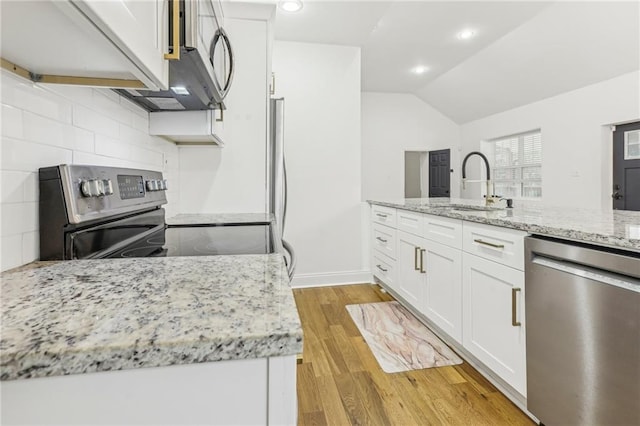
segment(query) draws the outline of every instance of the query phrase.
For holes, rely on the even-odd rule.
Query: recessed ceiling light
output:
[[[474,30],[470,29],[465,29],[457,34],[457,38],[461,40],[467,40],[473,38],[476,34]]]
[[[430,70],[429,69],[427,66],[424,66],[420,65],[413,68],[412,71],[416,74],[423,74]]]
[[[303,6],[302,1],[300,0],[284,0],[279,3],[279,7],[284,11],[289,12],[297,12],[301,10]]]

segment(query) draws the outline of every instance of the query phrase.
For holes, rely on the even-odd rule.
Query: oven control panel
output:
[[[137,169],[82,165],[62,165],[40,169],[40,190],[52,192],[50,197],[63,198],[69,223],[76,224],[158,207],[167,203],[166,193],[167,185],[161,172]]]
[[[126,199],[141,198],[145,196],[145,190],[142,176],[128,175],[118,175],[117,177],[120,196],[121,199]]]

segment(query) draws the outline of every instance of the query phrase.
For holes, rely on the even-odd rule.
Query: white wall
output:
[[[276,95],[285,97],[285,147],[289,185],[289,201],[285,237],[294,247],[298,256],[298,266],[293,285],[334,284],[345,282],[360,282],[371,278],[364,264],[362,252],[363,236],[362,230],[360,112],[360,48],[352,47],[276,41],[274,45],[273,67],[276,77]]]
[[[179,203],[178,178],[178,151],[175,145],[160,138],[148,136],[148,113],[110,90],[75,87],[34,85],[3,70],[1,74],[2,129],[0,169],[1,179],[1,236],[0,267],[4,270],[36,260],[39,256],[38,209],[38,168],[62,164],[96,164],[149,169],[163,171],[169,183],[167,215],[175,214]]]
[[[605,81],[462,125],[462,155],[480,148],[480,141],[540,128],[542,132],[543,162],[542,203],[549,205],[611,209],[612,161],[612,146],[609,125],[640,119],[640,72],[634,72]],[[479,198],[480,185],[468,185],[467,191],[461,191],[464,198]],[[478,179],[480,161],[476,157],[470,165],[468,179]],[[459,189],[460,173],[456,173],[452,188]]]
[[[451,148],[451,168],[458,164],[458,147],[460,139],[460,129],[457,124],[423,101],[411,94],[384,93],[362,92],[362,199],[404,199],[404,151],[426,151]]]
[[[225,103],[228,109],[224,113],[224,119],[222,136],[226,145],[221,148],[211,146],[197,147],[180,147],[181,211],[185,213],[203,213],[266,212],[265,184],[266,168],[265,158],[267,130],[268,66],[267,59],[268,21],[252,20],[226,19],[226,28],[233,43],[236,65],[234,80]]]

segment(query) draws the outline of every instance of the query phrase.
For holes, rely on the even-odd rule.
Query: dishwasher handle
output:
[[[539,255],[535,255],[531,262],[534,264],[553,269],[562,272],[574,275],[597,282],[614,286],[616,287],[629,289],[636,292],[640,292],[640,280],[634,278],[629,276],[624,276],[608,271],[597,269],[566,261],[546,257]]]
[[[554,262],[567,263],[572,265],[576,268],[585,268],[591,270],[599,270],[627,277],[640,278],[640,253],[631,251],[603,247],[582,243],[574,243],[549,237],[535,236],[525,237],[525,258],[533,262],[539,256]]]

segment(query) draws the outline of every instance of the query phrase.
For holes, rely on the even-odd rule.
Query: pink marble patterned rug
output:
[[[347,305],[346,308],[357,326],[384,372],[391,373],[420,369],[460,364],[464,362],[447,346],[406,309],[396,301],[363,304]]]

